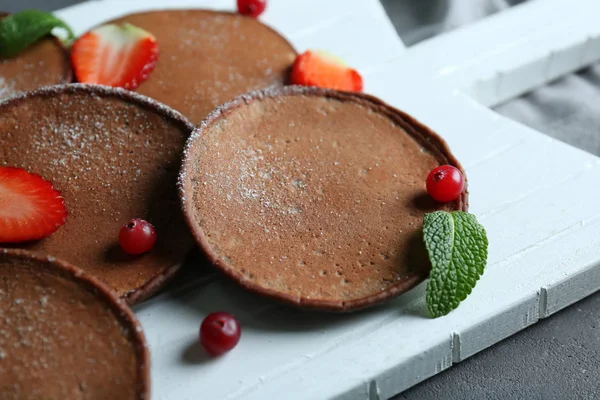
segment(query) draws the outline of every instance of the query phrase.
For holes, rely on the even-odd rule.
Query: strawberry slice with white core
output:
[[[67,214],[63,199],[58,191],[53,188],[52,184],[45,180],[39,175],[30,173],[23,169],[11,167],[0,167],[0,243],[15,243],[40,239],[51,234],[64,224]]]
[[[338,90],[360,92],[363,88],[363,81],[361,75],[355,70],[345,65],[344,61],[337,57],[324,51],[316,50],[308,50],[302,54],[298,55],[292,67],[291,78],[292,84],[334,89]]]
[[[109,24],[101,26],[83,35],[73,43],[71,54],[71,60],[77,80],[82,83],[98,84],[116,87],[121,87],[133,90],[146,80],[154,68],[158,59],[159,50],[156,38],[150,33],[131,24],[126,23],[121,25]]]

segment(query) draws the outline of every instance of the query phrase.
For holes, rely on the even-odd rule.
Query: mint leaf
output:
[[[488,241],[485,230],[473,215],[460,211],[451,212],[439,211],[425,214],[423,231],[425,244],[432,266],[430,277],[427,288],[426,299],[428,308],[433,317],[444,316],[457,307],[471,292],[479,278],[483,274],[487,259]]]
[[[4,17],[0,21],[0,57],[5,58],[13,57],[25,49],[29,47],[47,35],[51,33],[54,28],[61,28],[66,31],[68,44],[74,39],[74,35],[71,29],[65,22],[49,13],[33,10],[27,10]]]

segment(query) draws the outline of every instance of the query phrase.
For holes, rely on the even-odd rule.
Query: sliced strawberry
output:
[[[77,80],[82,83],[99,84],[116,87],[121,87],[133,90],[146,80],[154,68],[158,59],[158,45],[155,37],[147,31],[130,24],[126,23],[122,25],[110,24],[104,25],[85,34],[74,42],[71,52],[71,59]]]
[[[0,243],[13,243],[40,239],[51,234],[64,224],[67,214],[63,199],[58,191],[53,188],[52,184],[46,181],[39,175],[30,173],[23,169],[10,167],[0,167]]]
[[[353,91],[358,92],[362,91],[363,83],[361,75],[355,70],[346,66],[342,60],[326,52],[309,50],[297,57],[292,67],[291,78],[292,84],[321,87],[347,91]]]

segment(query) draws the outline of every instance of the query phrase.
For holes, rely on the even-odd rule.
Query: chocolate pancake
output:
[[[467,192],[455,201],[445,204],[436,203],[426,194],[425,181],[430,170],[442,164],[460,165],[441,138],[406,114],[371,96],[292,86],[244,95],[218,108],[194,131],[187,144],[180,180],[180,192],[184,213],[197,242],[218,268],[250,290],[301,306],[332,310],[353,310],[369,306],[406,291],[427,278],[430,268],[421,235],[424,213],[436,210],[467,210]]]
[[[0,101],[18,93],[33,90],[45,86],[67,83],[71,82],[72,78],[71,66],[68,53],[59,40],[52,36],[48,36],[14,57],[6,59],[0,58]],[[8,14],[0,13],[0,20]]]
[[[141,327],[130,310],[103,284],[73,266],[50,257],[39,256],[25,251],[0,249],[0,368],[0,399],[111,399],[120,400],[149,399],[149,356]]]
[[[66,224],[48,238],[19,246],[33,251],[50,254],[78,266],[108,284],[112,289],[132,303],[139,301],[153,293],[176,271],[194,244],[181,213],[177,196],[176,183],[184,143],[193,126],[180,114],[147,98],[124,90],[93,86],[73,84],[43,89],[25,94],[0,104],[0,165],[20,167],[41,175],[62,192],[68,212]],[[157,230],[157,242],[149,253],[139,256],[127,256],[119,249],[118,238],[120,227],[133,218],[142,218],[152,223]]]
[[[160,50],[159,59],[155,69],[137,91],[175,108],[195,123],[199,122],[217,106],[245,92],[275,85],[282,85],[296,56],[295,50],[282,36],[256,19],[237,14],[204,10],[169,10],[132,14],[110,22],[117,23],[131,23],[152,33],[157,39]]]

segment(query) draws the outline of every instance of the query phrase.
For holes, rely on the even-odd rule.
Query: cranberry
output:
[[[239,323],[231,314],[224,312],[215,312],[208,315],[203,321],[200,328],[200,342],[210,356],[219,356],[229,351],[235,347],[240,340],[241,330]]]
[[[156,239],[156,232],[153,226],[147,221],[140,219],[133,219],[122,227],[119,233],[119,242],[122,249],[127,253],[134,255],[142,254],[151,250],[155,243]]]
[[[239,14],[245,15],[256,18],[263,13],[266,7],[266,0],[237,0],[237,6]]]
[[[458,198],[464,190],[464,178],[460,170],[453,166],[449,165],[442,165],[432,170],[427,177],[426,184],[427,191],[432,198],[440,202],[449,202]]]

